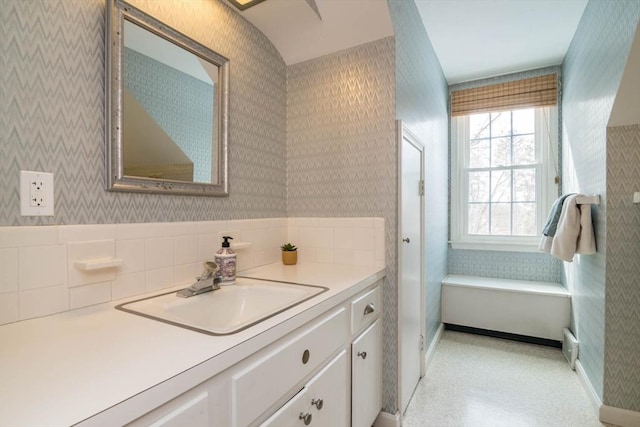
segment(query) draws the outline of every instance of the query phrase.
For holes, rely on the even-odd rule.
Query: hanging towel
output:
[[[539,244],[539,250],[550,254],[553,238],[555,235],[565,199],[572,194],[568,194],[560,197],[554,202],[548,216],[547,221],[543,230],[543,235]]]
[[[564,203],[565,199],[571,195],[572,193],[562,196],[555,201],[552,207],[546,224],[543,230],[543,234],[546,236],[554,236],[556,232],[559,219],[562,211],[562,207]]]
[[[562,211],[557,226],[556,232],[552,240],[550,250],[551,255],[566,262],[572,262],[575,253],[586,254],[592,254],[596,252],[591,215],[591,205],[577,205],[576,200],[579,195],[574,194],[566,198],[563,204]]]

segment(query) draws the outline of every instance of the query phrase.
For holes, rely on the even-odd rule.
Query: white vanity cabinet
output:
[[[381,410],[382,402],[382,337],[381,322],[379,318],[382,299],[381,295],[382,289],[378,286],[360,296],[355,298],[351,304],[351,318],[352,332],[355,336],[351,348],[352,371],[351,414],[351,427],[367,427],[371,426]]]
[[[265,426],[278,427],[311,425],[317,427],[354,426],[371,426],[381,409],[381,364],[382,360],[380,315],[381,303],[380,280],[374,286],[347,300],[339,303],[314,319],[197,386],[134,421],[131,426],[149,425],[166,427],[181,426],[221,426],[228,427]]]

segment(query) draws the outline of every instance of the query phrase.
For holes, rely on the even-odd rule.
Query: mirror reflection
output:
[[[208,183],[215,183],[217,174],[217,157],[212,148],[215,143],[216,127],[215,100],[218,77],[218,67],[139,26],[125,19],[124,29],[123,68],[123,135],[124,175],[160,179]]]

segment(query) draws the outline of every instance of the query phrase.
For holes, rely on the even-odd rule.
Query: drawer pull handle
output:
[[[311,423],[312,419],[312,414],[310,413],[300,413],[299,418],[301,421],[302,419],[305,425],[309,425]]]
[[[373,303],[369,303],[365,308],[364,311],[364,315],[367,315],[372,313],[375,311],[375,307]]]
[[[367,355],[367,352],[365,351],[361,352],[357,352],[357,356],[360,357],[362,357],[363,360],[366,359]]]
[[[323,399],[317,399],[319,400],[312,399],[311,404],[316,406],[317,409],[320,410],[323,408]]]
[[[303,364],[309,363],[308,362],[310,358],[310,353],[308,349],[307,349],[303,352],[302,359]]]

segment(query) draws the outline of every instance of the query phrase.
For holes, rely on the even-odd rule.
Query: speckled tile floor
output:
[[[452,331],[445,331],[439,343],[425,377],[421,380],[403,418],[403,427],[450,427],[454,426],[479,427],[603,427],[597,417],[596,410],[582,386],[576,373],[570,369],[560,349]]]

